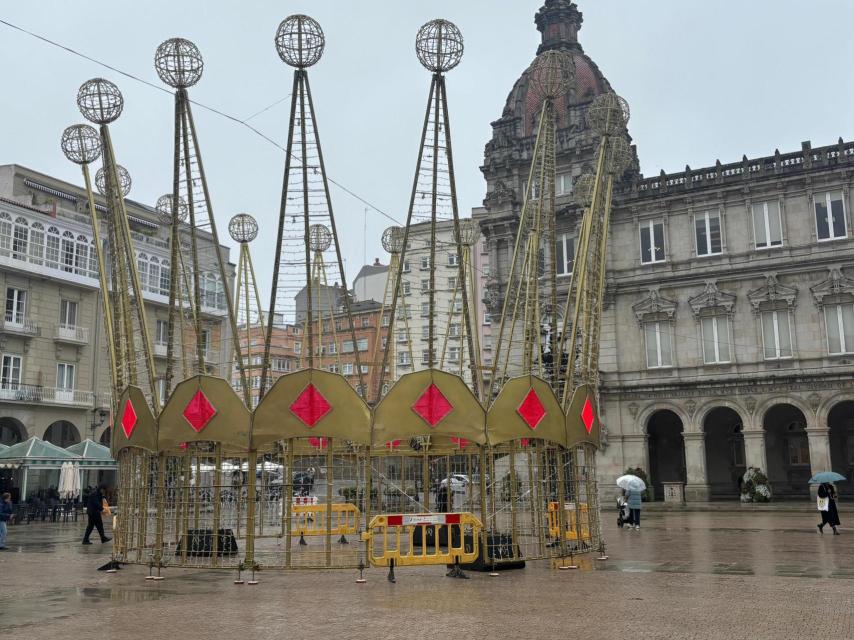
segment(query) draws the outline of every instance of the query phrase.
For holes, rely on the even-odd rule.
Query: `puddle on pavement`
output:
[[[87,609],[91,605],[102,605],[107,603],[126,604],[158,600],[169,596],[173,592],[106,587],[104,588],[70,588],[49,590],[25,599],[14,600],[14,606],[8,606],[0,599],[0,604],[3,614],[0,618],[0,629],[16,627],[79,614],[80,610]]]

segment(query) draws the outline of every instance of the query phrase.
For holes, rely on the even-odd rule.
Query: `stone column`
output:
[[[687,432],[683,434],[686,468],[686,475],[685,498],[687,502],[701,502],[708,501],[710,491],[708,481],[706,466],[705,441],[705,434],[701,432]]]
[[[765,432],[763,428],[757,429],[746,429],[743,431],[745,451],[745,462],[748,467],[754,467],[758,468],[767,475],[768,471],[765,441]]]
[[[808,439],[810,456],[811,474],[813,475],[818,472],[831,470],[831,461],[829,437],[829,428],[806,428]]]

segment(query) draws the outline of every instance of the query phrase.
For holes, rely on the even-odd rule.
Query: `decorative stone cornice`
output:
[[[825,303],[825,298],[833,297],[836,301],[838,296],[850,296],[854,297],[854,279],[848,278],[841,272],[841,268],[837,266],[829,268],[829,277],[818,284],[810,288],[811,293],[818,308],[821,309]]]
[[[509,188],[502,180],[497,180],[493,190],[488,192],[484,200],[484,206],[490,209],[499,207],[504,204],[508,204],[512,206],[516,204],[516,195],[514,190]]]
[[[689,299],[688,302],[695,316],[699,316],[702,310],[719,308],[724,310],[728,314],[732,314],[736,298],[735,295],[719,290],[715,281],[711,280],[706,281],[705,290],[700,294]]]
[[[652,288],[646,298],[632,307],[639,324],[643,324],[647,316],[655,314],[665,314],[668,320],[672,320],[675,315],[677,306],[677,302],[661,296],[657,288]]]
[[[770,303],[785,302],[787,307],[791,309],[795,307],[795,302],[798,291],[795,287],[790,287],[779,283],[776,272],[766,273],[766,284],[762,287],[748,292],[747,296],[753,308],[754,312],[760,312],[760,306],[764,303]]]

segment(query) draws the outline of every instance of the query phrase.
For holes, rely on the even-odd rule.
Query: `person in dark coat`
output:
[[[837,494],[834,486],[829,483],[822,483],[818,489],[818,508],[821,515],[822,521],[817,527],[822,535],[824,525],[830,525],[834,535],[840,535],[837,529],[840,524],[836,502]]]
[[[449,493],[448,488],[446,484],[441,484],[437,492],[437,512],[442,513],[448,512],[449,506]]]
[[[14,514],[11,499],[11,494],[7,492],[2,494],[0,497],[0,550],[6,550],[7,524],[14,520]]]
[[[105,487],[101,486],[90,492],[87,502],[87,507],[88,523],[84,535],[82,544],[87,545],[92,544],[89,539],[93,529],[97,529],[103,544],[112,539],[105,535],[102,518],[103,504]]]

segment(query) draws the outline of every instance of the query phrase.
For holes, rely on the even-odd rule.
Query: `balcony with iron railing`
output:
[[[56,326],[54,337],[55,341],[75,344],[84,345],[89,343],[90,331],[88,327],[83,327],[61,323]]]
[[[14,381],[1,381],[0,386],[0,402],[18,402],[30,404],[50,404],[91,408],[94,404],[95,394],[91,391],[85,391],[19,383]]]
[[[32,337],[41,335],[41,329],[39,325],[22,313],[11,311],[7,311],[3,318],[2,326],[0,326],[0,331],[20,335]]]

